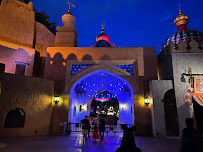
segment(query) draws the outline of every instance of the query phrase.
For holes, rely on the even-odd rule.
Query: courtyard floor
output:
[[[82,137],[81,133],[71,133],[71,135],[67,136],[43,136],[21,137],[4,137],[0,138],[0,152],[115,152],[116,150],[120,145],[122,137],[122,134],[118,134],[114,135],[113,133],[108,135],[107,137],[105,134],[105,138],[103,142],[97,141],[95,144],[92,139],[92,138],[89,137],[85,144],[82,141]],[[141,137],[137,137],[136,135],[135,140],[138,148],[139,147],[142,151],[143,152],[179,152],[180,146],[180,142],[176,139],[165,139],[161,138]]]

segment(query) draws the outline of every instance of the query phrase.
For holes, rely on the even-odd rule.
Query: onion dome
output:
[[[110,42],[109,41],[109,36],[104,32],[104,28],[105,22],[103,22],[102,26],[102,30],[100,34],[96,37],[96,42],[94,42],[94,43],[89,46],[91,47],[118,47],[116,45]]]
[[[175,26],[178,28],[178,31],[185,30],[187,29],[187,26],[189,19],[187,15],[182,14],[182,11],[180,9],[180,3],[179,5],[179,16],[176,17],[174,21]]]
[[[178,44],[180,40],[181,40],[187,44],[189,45],[190,41],[195,40],[199,45],[200,46],[202,45],[203,41],[203,33],[200,32],[196,30],[192,30],[189,29],[185,30],[179,31],[170,36],[165,42],[162,48],[162,49],[168,46],[170,41],[174,43],[176,45]]]
[[[167,47],[169,46],[169,42],[171,41],[172,42],[176,45],[179,44],[180,40],[181,40],[188,45],[187,49],[191,48],[189,46],[190,41],[195,40],[198,44],[200,49],[203,42],[203,33],[200,32],[196,30],[187,29],[187,26],[189,19],[187,15],[183,15],[181,10],[179,8],[179,16],[176,17],[174,21],[175,24],[178,29],[176,33],[172,34],[165,42],[162,47],[162,50]]]

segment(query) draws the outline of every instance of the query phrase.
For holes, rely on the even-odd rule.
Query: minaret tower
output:
[[[73,8],[76,6],[74,5],[69,1],[68,3],[69,7],[68,12],[62,16],[62,21],[64,24],[64,26],[62,27],[57,27],[56,37],[55,42],[55,46],[58,47],[76,47],[77,45],[77,33],[75,27],[73,25],[75,24],[75,20],[76,20],[74,16],[72,15],[71,11],[71,7]]]

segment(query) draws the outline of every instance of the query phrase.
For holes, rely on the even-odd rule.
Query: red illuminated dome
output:
[[[109,42],[109,37],[106,33],[105,34],[103,30],[101,34],[100,34],[96,37],[96,41],[103,40],[104,40],[108,42]]]
[[[104,31],[104,27],[105,23],[103,22],[102,26],[102,30],[100,34],[96,37],[96,42],[94,42],[94,43],[89,46],[91,47],[118,47],[116,45],[110,42],[109,41],[109,37]]]

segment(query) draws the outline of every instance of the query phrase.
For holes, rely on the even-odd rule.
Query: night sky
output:
[[[188,28],[196,30],[203,32],[203,13],[202,9],[203,5],[203,0],[135,0],[72,0],[71,2],[77,7],[72,9],[71,8],[73,16],[75,16],[76,20],[75,26],[78,34],[78,47],[89,47],[96,40],[96,36],[101,32],[101,25],[104,20],[106,22],[105,29],[105,33],[109,35],[110,41],[119,47],[156,47],[158,55],[163,44],[168,37],[177,31],[177,29],[174,24],[174,20],[177,15],[178,17],[178,4],[181,3],[181,9],[184,14],[188,15],[189,21]],[[67,12],[68,8],[67,0],[30,0],[34,3],[34,7],[39,11],[45,11],[50,17],[50,22],[56,22],[58,27],[63,25],[61,17]]]

